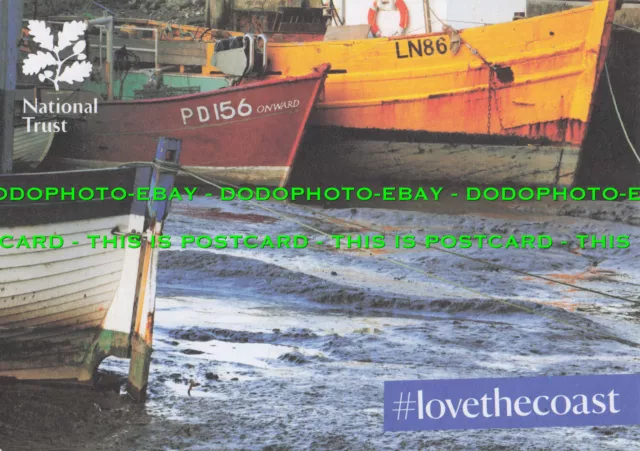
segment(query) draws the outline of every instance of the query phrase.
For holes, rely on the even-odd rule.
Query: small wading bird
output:
[[[188,395],[191,396],[190,391],[191,393],[192,388],[194,388],[200,386],[200,383],[197,383],[194,379],[190,379],[189,384],[188,391]]]

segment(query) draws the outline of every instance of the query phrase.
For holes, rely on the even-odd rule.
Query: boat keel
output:
[[[131,349],[132,350],[127,387],[127,391],[133,398],[136,402],[144,402],[146,398],[146,392],[149,373],[152,348],[145,340],[138,336],[132,338]]]

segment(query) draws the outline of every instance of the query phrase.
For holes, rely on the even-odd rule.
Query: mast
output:
[[[18,56],[19,52],[18,45],[21,30],[23,6],[23,0],[0,0],[0,61],[5,62],[4,67],[0,66],[0,173],[8,173],[12,172],[13,154],[14,116],[17,75]]]
[[[426,33],[432,33],[431,17],[430,0],[423,0],[424,6],[424,11],[425,27]]]

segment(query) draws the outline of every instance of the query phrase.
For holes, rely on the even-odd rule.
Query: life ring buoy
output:
[[[374,0],[372,7],[370,7],[368,14],[368,23],[370,27],[371,32],[374,37],[378,37],[382,36],[381,32],[377,24],[377,15],[379,8],[377,0]],[[404,1],[405,0],[396,0],[396,6],[400,14],[400,23],[399,25],[403,30],[407,28],[409,21],[409,11]]]

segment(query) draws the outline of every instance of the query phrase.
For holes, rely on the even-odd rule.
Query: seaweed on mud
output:
[[[296,364],[304,364],[309,362],[309,360],[302,354],[296,351],[292,352],[286,353],[278,357],[278,360]]]
[[[207,279],[210,293],[215,294],[215,280],[229,278],[251,278],[251,290],[272,294],[294,295],[315,303],[353,309],[359,312],[366,309],[403,310],[463,315],[509,315],[538,316],[550,321],[558,321],[560,327],[574,327],[579,334],[585,337],[600,338],[607,337],[615,339],[605,327],[583,316],[552,305],[543,305],[535,302],[507,299],[464,298],[452,300],[413,296],[405,296],[351,287],[261,261],[201,251],[165,251],[161,253],[159,279],[163,279],[162,272],[181,267],[186,278],[197,283]],[[193,341],[206,341],[215,339],[224,341],[281,343],[286,344],[287,335],[217,329],[175,330],[170,335],[175,338],[181,338]]]
[[[174,338],[188,341],[205,342],[215,340],[226,342],[245,343],[276,343],[285,345],[298,343],[302,340],[313,340],[319,336],[308,329],[302,328],[294,328],[283,331],[278,330],[274,330],[270,333],[266,332],[256,332],[240,331],[217,328],[208,328],[192,327],[185,329],[178,329],[170,331],[169,335]]]

